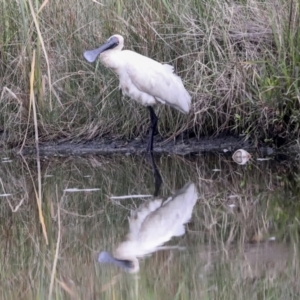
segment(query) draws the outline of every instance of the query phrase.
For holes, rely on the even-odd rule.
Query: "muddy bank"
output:
[[[50,156],[57,155],[61,156],[76,155],[88,155],[93,154],[97,155],[120,154],[130,155],[133,154],[142,154],[146,152],[146,140],[137,139],[129,142],[122,140],[117,140],[102,139],[83,143],[81,142],[67,141],[63,141],[55,143],[43,143],[39,145],[40,155],[45,156],[49,155]],[[272,154],[274,150],[268,147],[264,147],[257,149],[249,140],[247,141],[243,138],[236,137],[211,138],[206,138],[200,139],[193,138],[182,140],[156,140],[154,143],[154,152],[160,154],[167,154],[184,155],[197,154],[207,152],[231,152],[241,148],[248,150],[260,150],[267,154]],[[22,153],[24,155],[28,155],[37,153],[35,147],[24,147]]]

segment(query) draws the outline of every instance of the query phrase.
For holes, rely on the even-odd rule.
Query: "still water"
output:
[[[299,250],[300,208],[299,204],[300,186],[300,165],[298,161],[257,160],[256,154],[246,165],[237,165],[229,155],[203,155],[191,157],[157,156],[155,161],[162,180],[159,190],[155,184],[152,166],[146,157],[131,156],[47,158],[41,158],[40,172],[35,158],[25,158],[2,153],[0,163],[0,248],[0,299],[199,299],[300,299],[299,272]],[[105,253],[122,261],[119,265],[98,262],[99,253]],[[40,192],[42,205],[39,211],[37,203]]]

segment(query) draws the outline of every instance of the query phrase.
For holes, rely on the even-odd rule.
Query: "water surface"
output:
[[[298,299],[300,290],[298,283],[299,259],[298,241],[299,237],[299,161],[257,161],[255,154],[247,165],[237,165],[230,156],[218,155],[203,155],[191,157],[157,156],[155,160],[163,181],[157,198],[140,196],[154,195],[155,183],[151,165],[146,157],[132,156],[95,156],[60,158],[42,158],[40,173],[35,158],[24,158],[3,153],[1,157],[0,170],[1,216],[0,241],[1,247],[0,299],[73,299]],[[128,217],[146,202],[169,198],[186,185],[193,183],[197,189],[197,201],[191,212],[191,220],[185,226],[184,234],[175,236],[163,245],[174,248],[154,252],[140,259],[138,272],[133,274],[113,265],[101,264],[97,261],[98,254],[104,250],[112,253],[121,242],[125,240],[129,230]],[[42,210],[48,244],[42,230],[37,204],[39,187],[42,195]],[[123,199],[113,198],[117,196],[132,196]]]

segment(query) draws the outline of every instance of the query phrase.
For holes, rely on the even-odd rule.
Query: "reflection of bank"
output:
[[[175,236],[181,236],[185,233],[185,229],[184,225],[190,220],[193,208],[197,200],[197,192],[195,184],[189,182],[181,189],[164,201],[161,199],[154,199],[142,204],[134,211],[132,211],[129,220],[129,232],[126,237],[125,241],[121,242],[113,251],[113,256],[109,253],[104,251],[99,254],[98,261],[101,263],[111,263],[133,273],[139,271],[139,263],[138,259],[143,257],[156,251],[173,248],[169,246],[161,246]]]

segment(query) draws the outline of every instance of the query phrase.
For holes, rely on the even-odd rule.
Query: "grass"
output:
[[[206,1],[202,0],[169,1],[146,0],[88,1],[81,0],[51,1],[26,0],[10,1],[4,0],[0,5],[1,14],[0,27],[0,129],[2,133],[1,144],[10,147],[19,146],[24,142],[28,145],[35,145],[35,130],[38,125],[39,141],[54,141],[61,139],[91,140],[97,137],[107,136],[129,139],[146,134],[149,124],[147,110],[130,100],[122,98],[118,90],[117,78],[99,63],[91,64],[84,61],[82,54],[85,50],[99,45],[115,32],[125,36],[125,47],[160,61],[174,65],[177,74],[181,76],[193,99],[192,113],[185,116],[167,107],[158,109],[160,114],[159,133],[164,137],[183,132],[196,137],[224,134],[243,135],[261,142],[268,142],[273,145],[280,145],[298,138],[300,120],[299,75],[300,51],[299,3],[294,0],[259,1],[255,0],[225,2],[221,0]],[[34,93],[37,113],[30,115],[30,93]],[[31,64],[34,57],[34,86],[30,85]],[[28,135],[23,136],[28,126]]]

